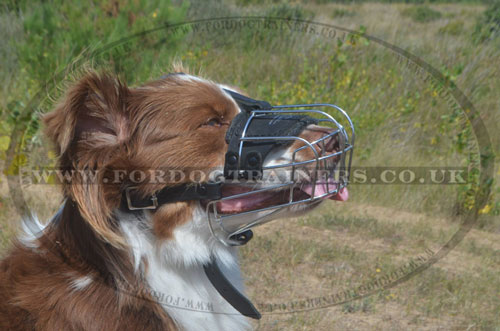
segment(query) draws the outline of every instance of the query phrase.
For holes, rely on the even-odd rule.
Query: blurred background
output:
[[[0,4],[0,164],[4,170],[0,177],[0,256],[4,254],[18,228],[20,208],[29,209],[48,220],[62,201],[57,185],[14,185],[21,169],[55,165],[55,156],[40,130],[39,114],[50,111],[70,83],[88,68],[114,72],[133,87],[169,72],[172,61],[181,61],[191,72],[221,83],[239,87],[251,97],[279,104],[328,102],[337,104],[349,113],[357,130],[353,167],[429,167],[448,166],[469,168],[467,185],[387,185],[352,183],[349,203],[328,202],[308,217],[276,221],[256,229],[254,239],[240,251],[249,295],[256,304],[291,302],[299,299],[319,297],[352,288],[389,274],[427,250],[438,251],[459,229],[464,216],[476,204],[470,193],[478,179],[478,145],[470,124],[461,109],[444,99],[440,85],[432,84],[399,60],[397,54],[368,37],[374,36],[414,54],[440,72],[448,86],[456,86],[471,100],[485,125],[496,154],[500,152],[498,123],[500,119],[500,1],[457,1],[343,1],[195,0],[191,1],[95,0],[88,2],[4,0]],[[264,330],[400,329],[499,330],[500,302],[500,171],[496,166],[491,195],[470,232],[458,246],[436,264],[394,288],[382,290],[369,297],[328,308],[293,314],[266,314],[255,326]],[[324,25],[298,25],[293,28],[269,24],[246,25],[250,20],[209,20],[202,19],[242,16],[266,17],[323,23],[340,27],[323,30]],[[350,34],[340,28],[361,32]],[[25,205],[16,208],[16,201]]]

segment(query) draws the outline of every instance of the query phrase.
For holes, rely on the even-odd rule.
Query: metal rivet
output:
[[[198,192],[198,193],[202,195],[206,195],[207,191],[207,187],[205,185],[201,185],[200,187],[199,185]]]
[[[255,156],[251,156],[248,160],[248,164],[253,167],[255,167],[258,163],[258,158]]]
[[[235,155],[230,155],[232,156],[228,157],[227,162],[231,165],[233,165],[237,163],[238,159]]]

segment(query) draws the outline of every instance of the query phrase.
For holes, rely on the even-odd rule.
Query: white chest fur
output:
[[[210,282],[204,272],[203,265],[209,261],[212,255],[217,259],[220,268],[231,283],[243,293],[243,286],[235,248],[225,246],[219,242],[210,234],[205,214],[201,208],[197,208],[193,214],[193,220],[178,227],[174,230],[174,239],[158,242],[150,231],[149,217],[139,217],[129,214],[119,214],[121,227],[131,247],[136,271],[144,273],[152,294],[182,330],[245,330],[251,328],[246,318],[234,309],[216,290]],[[147,262],[147,268],[143,268],[141,262],[144,258]]]

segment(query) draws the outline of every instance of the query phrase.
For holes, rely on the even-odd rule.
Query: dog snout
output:
[[[339,145],[338,134],[333,134],[334,131],[332,130],[324,140],[324,148],[325,152],[329,153],[333,153],[339,150]]]
[[[337,152],[339,149],[339,138],[338,133],[335,133],[337,130],[328,127],[324,127],[316,125],[309,125],[303,132],[301,135],[302,138],[306,140],[311,144],[315,143],[315,146],[318,153],[322,154],[324,153],[329,154]]]
[[[294,163],[295,162],[306,162],[299,167],[302,169],[313,169],[317,166],[316,159],[336,153],[340,151],[340,138],[336,129],[332,128],[315,125],[310,125],[302,131],[299,136],[302,140],[295,140],[292,145],[287,147],[285,151],[281,150],[276,152],[276,154],[271,153],[266,159],[265,166],[271,166]],[[340,158],[339,154],[323,160],[331,166],[336,163]]]

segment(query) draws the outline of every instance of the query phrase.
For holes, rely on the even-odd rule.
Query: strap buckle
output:
[[[146,209],[149,210],[153,210],[157,208],[158,206],[158,201],[157,197],[155,193],[152,194],[150,198],[152,202],[152,204],[148,206],[143,206],[137,207],[139,206],[133,206],[131,197],[130,196],[130,191],[138,188],[135,186],[131,186],[133,187],[128,187],[125,189],[125,193],[127,204],[129,210],[142,210]]]

